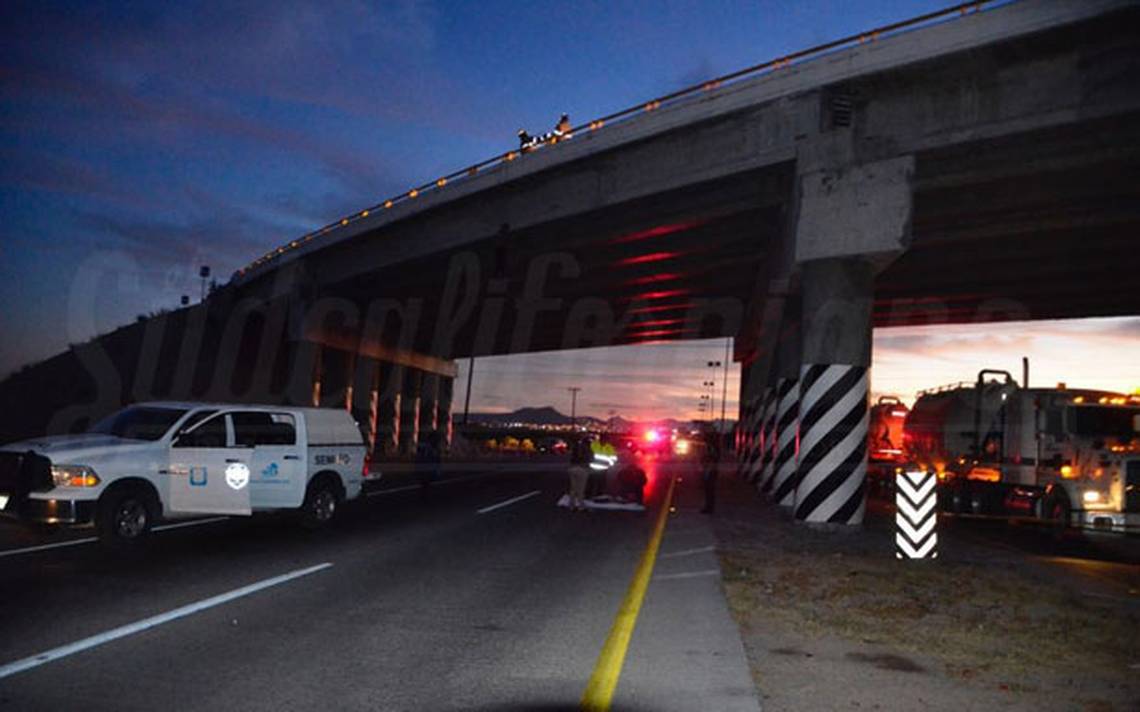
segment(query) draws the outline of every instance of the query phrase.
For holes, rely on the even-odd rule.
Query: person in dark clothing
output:
[[[433,482],[439,479],[440,475],[442,455],[442,439],[438,431],[433,431],[425,437],[421,439],[417,446],[414,463],[414,468],[420,484],[421,498],[428,498]]]
[[[705,445],[702,457],[702,480],[705,497],[705,504],[701,511],[702,513],[713,514],[715,507],[715,496],[716,484],[721,456],[721,451],[719,434],[710,429],[705,435]]]
[[[646,472],[631,461],[620,470],[617,476],[618,486],[618,492],[621,499],[634,502],[638,504],[644,504],[644,488],[647,482]]]
[[[593,458],[593,454],[588,437],[583,437],[578,439],[570,450],[570,464],[568,469],[570,506],[571,511],[585,510],[584,502],[588,473],[588,468]]]

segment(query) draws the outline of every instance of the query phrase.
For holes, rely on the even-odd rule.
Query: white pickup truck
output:
[[[358,497],[369,473],[362,434],[348,411],[330,409],[177,402],[154,402],[135,404],[111,415],[82,434],[39,438],[0,446],[0,514],[27,521],[69,525],[94,524],[102,541],[114,544],[130,542],[146,535],[155,521],[207,514],[248,515],[257,511],[296,509],[305,527],[316,528],[330,520],[341,502]]]

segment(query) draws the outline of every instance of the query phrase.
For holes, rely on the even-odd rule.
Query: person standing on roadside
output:
[[[704,451],[702,455],[702,480],[705,497],[705,504],[701,511],[702,513],[713,514],[715,507],[716,483],[721,456],[720,439],[719,434],[711,428],[705,432]]]
[[[442,438],[439,431],[433,431],[420,439],[415,453],[414,468],[420,484],[421,499],[428,499],[433,482],[439,479],[442,459]]]
[[[589,474],[589,466],[593,458],[593,453],[589,437],[584,435],[576,441],[570,451],[570,464],[568,469],[570,506],[571,511],[581,511],[585,509],[584,500],[586,487]]]

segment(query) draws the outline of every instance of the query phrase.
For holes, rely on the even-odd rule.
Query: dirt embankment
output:
[[[740,625],[753,673],[767,710],[844,709],[948,709],[1140,710],[1140,601],[1087,596],[1028,558],[972,556],[959,542],[945,542],[943,558],[932,562],[897,562],[887,529],[872,527],[858,535],[816,531],[787,520],[774,508],[760,503],[744,484],[732,483],[718,515],[717,528],[725,586],[732,612]]]

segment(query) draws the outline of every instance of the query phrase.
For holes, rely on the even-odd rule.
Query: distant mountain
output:
[[[541,407],[524,407],[508,413],[472,413],[470,417],[473,422],[497,425],[504,425],[510,423],[524,423],[538,425],[567,426],[571,424],[571,419],[550,405]],[[599,422],[587,416],[581,416],[577,418],[578,424],[593,424]]]
[[[627,432],[635,427],[635,423],[618,416],[614,416],[605,421],[606,428],[613,432]]]
[[[470,420],[474,423],[496,426],[502,426],[514,423],[522,423],[543,426],[568,426],[572,423],[570,417],[551,406],[525,407],[508,413],[470,413]],[[616,432],[629,432],[647,424],[629,420],[616,415],[604,420],[590,416],[578,416],[576,420],[577,424],[594,429]],[[680,420],[669,418],[652,424],[667,429],[688,430],[699,424],[692,421]]]

